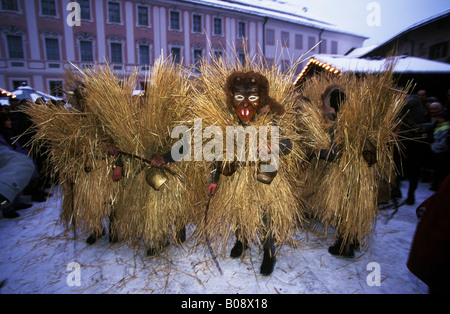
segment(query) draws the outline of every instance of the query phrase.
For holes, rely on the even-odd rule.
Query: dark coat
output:
[[[442,183],[438,191],[418,206],[417,211],[425,210],[417,226],[407,264],[408,269],[416,276],[431,288],[442,288],[449,289],[450,272],[448,268],[450,264],[450,174]]]

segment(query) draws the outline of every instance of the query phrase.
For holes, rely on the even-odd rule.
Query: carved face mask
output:
[[[260,105],[260,97],[258,89],[244,90],[246,89],[237,87],[233,95],[233,100],[235,112],[238,116],[242,123],[247,123],[252,120],[256,113]]]

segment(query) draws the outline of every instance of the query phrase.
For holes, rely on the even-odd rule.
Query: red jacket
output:
[[[431,287],[436,286],[448,285],[450,278],[450,178],[450,174],[442,183],[438,191],[418,206],[417,210],[420,211],[421,207],[426,209],[417,226],[407,264],[408,269],[416,276],[426,284]]]

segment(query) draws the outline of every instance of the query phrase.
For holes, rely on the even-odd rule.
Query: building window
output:
[[[108,2],[108,22],[113,23],[120,23],[121,21],[120,7],[120,3],[114,2]]]
[[[289,71],[290,67],[290,65],[289,60],[281,60],[281,72],[283,73],[287,73]]]
[[[289,47],[289,33],[287,32],[283,32],[282,30],[281,35],[281,43],[283,47]]]
[[[202,31],[202,16],[197,14],[194,14],[193,17],[193,32],[196,33],[201,33]]]
[[[246,23],[244,22],[238,22],[238,38],[245,38],[246,36]]]
[[[429,59],[438,59],[446,57],[448,53],[448,42],[443,42],[430,46],[429,51]]]
[[[12,80],[13,90],[14,90],[21,86],[29,86],[29,81],[26,79],[22,79],[24,80]]]
[[[170,30],[180,30],[180,12],[176,11],[170,11]]]
[[[202,55],[202,50],[200,49],[195,49],[193,50],[194,64],[196,66],[198,66],[200,61],[201,61]]]
[[[50,80],[49,82],[49,86],[50,94],[54,96],[62,98],[63,96],[64,98],[63,87],[63,81],[59,80]]]
[[[141,26],[149,26],[149,11],[148,7],[144,6],[139,6],[137,7],[138,13],[138,25]]]
[[[55,0],[41,0],[41,14],[44,15],[52,16],[56,16],[56,5]]]
[[[222,29],[222,18],[216,17],[214,17],[213,20],[213,34],[216,35],[221,35],[223,34]]]
[[[181,61],[181,48],[177,47],[171,47],[171,57],[173,62],[176,63],[180,63]]]
[[[267,67],[270,68],[275,65],[275,62],[273,58],[266,58],[265,61]]]
[[[80,6],[80,18],[85,20],[89,20],[91,19],[90,0],[77,0],[77,1]]]
[[[14,11],[19,11],[18,0],[1,0],[0,5],[1,3],[1,10]]]
[[[327,41],[324,39],[322,39],[319,45],[319,53],[327,53]]]
[[[59,45],[59,40],[55,38],[45,38],[45,44],[46,54],[47,60],[60,60]]]
[[[267,29],[266,32],[266,44],[269,45],[274,45],[275,43],[275,31],[272,29]]]
[[[223,54],[222,50],[216,49],[214,51],[214,57],[217,61],[218,60],[221,58],[222,58]]]
[[[338,52],[338,42],[336,41],[331,41],[331,53],[333,54],[337,54]]]
[[[8,34],[7,39],[9,58],[20,59],[24,59],[24,53],[22,41],[22,36],[13,35],[9,35]]]
[[[85,41],[80,41],[80,58],[82,62],[92,62],[94,61],[93,54],[93,45],[92,41],[91,41],[83,40]]]
[[[114,63],[121,63],[123,62],[122,57],[122,44],[120,43],[112,43],[110,44],[111,52],[111,62]]]
[[[299,34],[296,34],[295,37],[295,48],[297,49],[301,49],[299,50],[303,49],[303,35]]]
[[[245,57],[245,53],[243,52],[239,52],[238,57],[238,59],[242,65],[243,66],[245,66],[246,62]]]
[[[148,45],[141,45],[143,44],[139,45],[139,60],[140,64],[144,64],[146,65],[150,64],[150,46]]]
[[[308,50],[312,51],[312,52],[316,51],[315,44],[316,46],[316,41],[315,37],[308,37]]]

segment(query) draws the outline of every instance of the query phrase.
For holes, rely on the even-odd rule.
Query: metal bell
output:
[[[162,168],[155,167],[151,167],[153,168],[148,169],[146,175],[146,181],[151,187],[157,191],[159,191],[164,184],[168,179],[168,177]]]
[[[262,172],[258,166],[257,175],[257,181],[258,181],[265,184],[270,184],[273,180],[277,174],[277,170],[273,167],[273,171]],[[261,167],[261,164],[260,165]]]

